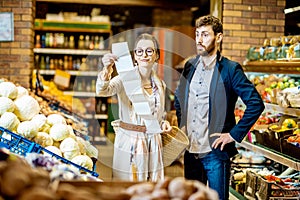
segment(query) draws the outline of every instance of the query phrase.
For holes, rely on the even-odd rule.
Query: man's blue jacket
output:
[[[220,55],[220,52],[217,53],[217,60],[211,82],[209,96],[209,136],[213,133],[229,133],[235,141],[240,143],[257,120],[263,111],[265,107],[260,95],[253,84],[252,84],[244,73],[242,66],[238,63],[230,60]],[[175,106],[178,123],[180,128],[186,126],[187,122],[189,91],[189,87],[193,76],[196,69],[196,65],[200,57],[201,56],[197,56],[187,61],[185,65],[179,81],[179,84],[175,92],[175,101],[174,106]],[[246,107],[243,117],[236,123],[235,115],[234,113],[238,96],[242,100]],[[229,158],[238,153],[234,142],[233,142],[226,145],[222,152],[219,148],[215,150],[222,154],[227,153],[226,157]],[[218,137],[210,137],[210,144],[212,145],[213,141]]]

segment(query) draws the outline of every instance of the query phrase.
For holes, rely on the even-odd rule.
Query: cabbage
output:
[[[16,98],[18,94],[18,90],[14,83],[10,82],[1,82],[0,85],[0,96],[5,97],[7,97],[11,99],[15,99]]]
[[[21,86],[17,86],[18,94],[16,98],[18,98],[24,95],[29,95],[28,90],[25,88]]]
[[[38,114],[34,116],[32,116],[34,117],[30,120],[35,123],[38,128],[39,132],[40,131],[44,128],[43,126],[45,125],[47,118],[44,114]],[[45,130],[44,132],[46,132]]]
[[[62,153],[58,147],[54,146],[48,146],[44,148],[46,149],[57,155],[62,157]],[[44,152],[44,156],[45,155],[52,157],[52,155],[48,153]]]
[[[61,141],[68,137],[69,137],[70,134],[68,126],[64,124],[54,124],[50,129],[49,134],[53,139],[55,141]]]
[[[38,131],[38,126],[37,128],[36,124],[31,121],[24,121],[22,122],[21,122],[17,128],[17,133],[25,137],[25,138],[29,138],[29,139],[33,138],[37,135]]]
[[[5,114],[4,112],[0,118],[0,126],[11,131],[15,131],[15,130],[18,126],[20,122],[15,114],[11,112],[5,112]]]
[[[3,113],[8,112],[13,112],[14,110],[14,104],[13,100],[9,99],[11,98],[5,97],[0,97],[0,117]]]
[[[93,170],[93,162],[91,158],[86,155],[77,155],[79,156],[74,156],[76,157],[72,158],[71,162],[72,162],[83,167],[88,169],[89,170]]]
[[[57,124],[65,124],[66,126],[67,122],[66,124],[66,119],[60,114],[54,114],[56,113],[48,115],[47,119],[47,123],[52,126],[52,125]]]
[[[35,136],[33,140],[34,142],[39,144],[44,147],[48,146],[52,146],[53,145],[53,141],[52,137],[48,134],[44,132],[38,132],[36,136]]]
[[[74,157],[78,155],[80,155],[80,149],[78,143],[75,141],[76,140],[70,137],[69,137],[65,139],[61,142],[60,147],[60,149],[63,154],[63,155],[65,158],[70,160]]]
[[[40,107],[38,103],[33,97],[28,95],[24,95],[14,101],[15,105],[15,109],[14,112],[21,122],[22,121],[26,121],[30,120],[36,115],[40,112]]]

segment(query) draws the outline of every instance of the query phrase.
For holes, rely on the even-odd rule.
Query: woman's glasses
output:
[[[152,56],[154,54],[155,50],[154,49],[149,47],[150,48],[148,48],[144,50],[140,48],[139,49],[135,49],[134,51],[137,56],[142,56],[144,52],[149,56]]]

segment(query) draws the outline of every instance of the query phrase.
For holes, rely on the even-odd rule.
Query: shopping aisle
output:
[[[97,145],[97,147],[99,151],[99,158],[96,165],[96,170],[99,175],[99,178],[106,182],[112,181],[112,170],[111,166],[112,166],[113,146],[112,142],[108,141],[106,145]],[[180,162],[176,162],[172,164],[172,165],[165,168],[165,175],[169,177],[174,177],[183,176],[183,166]],[[237,192],[232,189],[230,191],[230,195],[229,200],[246,200],[246,198],[239,194],[237,194]]]
[[[98,160],[96,164],[96,170],[99,175],[99,178],[103,180],[104,181],[111,181],[112,179],[112,169],[113,147],[113,143],[109,140],[106,145],[97,145],[96,147],[98,148],[99,152]],[[176,162],[172,164],[172,165],[165,168],[165,176],[172,177],[184,176],[183,175],[183,166],[180,162]]]

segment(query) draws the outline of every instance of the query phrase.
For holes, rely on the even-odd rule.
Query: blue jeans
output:
[[[198,154],[190,153],[187,150],[184,155],[184,168],[185,178],[192,180],[197,180],[205,184],[209,183],[208,184],[209,187],[217,191],[219,196],[219,200],[228,200],[229,196],[229,192],[230,170],[230,159],[226,153],[219,150],[214,150],[207,154],[203,157],[199,158]]]

